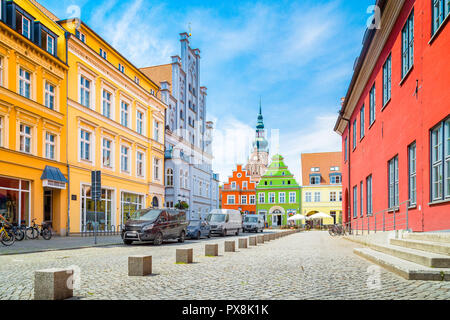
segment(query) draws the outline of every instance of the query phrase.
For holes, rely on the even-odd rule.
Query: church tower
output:
[[[250,175],[252,181],[258,183],[265,172],[268,166],[269,150],[269,145],[266,139],[265,135],[265,131],[262,112],[261,101],[258,115],[256,129],[256,134],[255,139],[253,143],[253,149],[245,169]]]

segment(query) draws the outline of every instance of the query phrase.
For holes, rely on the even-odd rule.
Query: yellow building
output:
[[[326,152],[324,153],[310,153],[301,155],[302,172],[301,203],[301,213],[306,216],[310,216],[316,213],[321,212],[329,215],[333,218],[326,218],[322,220],[323,225],[328,225],[342,222],[342,179],[340,167],[341,159],[341,152]],[[321,221],[315,221],[316,225]]]
[[[102,199],[97,208],[99,225],[100,230],[118,229],[135,210],[152,205],[158,207],[164,203],[164,117],[166,105],[156,97],[159,87],[147,77],[110,45],[85,24],[79,21],[64,20],[59,23],[69,32],[67,38],[69,72],[68,77],[68,145],[70,212],[70,232],[75,233],[86,230],[92,230],[94,219],[94,203],[91,199],[91,170],[102,170]]]
[[[34,218],[40,224],[43,220],[52,221],[53,229],[58,233],[65,234],[67,229],[67,184],[66,145],[66,80],[68,68],[66,62],[65,30],[53,20],[51,16],[33,1],[21,0],[8,1],[0,0],[0,185],[0,213],[13,223],[24,222],[29,225]]]

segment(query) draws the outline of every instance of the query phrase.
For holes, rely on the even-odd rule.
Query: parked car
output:
[[[195,220],[191,220],[187,228],[187,237],[198,240],[202,237],[206,237],[210,238],[211,236],[211,228],[208,222],[207,221]]]
[[[244,218],[243,224],[243,228],[244,232],[256,232],[256,233],[260,231],[263,232],[265,226],[264,225],[264,219],[260,216],[256,214],[251,214],[253,215],[246,215]]]
[[[222,236],[225,236],[229,234],[239,235],[242,230],[242,218],[240,212],[236,210],[226,209],[213,209],[209,214],[206,220],[211,225],[211,234],[218,234]]]
[[[186,212],[181,210],[171,209],[159,209],[150,208],[137,211],[132,215],[131,219],[127,221],[121,234],[123,241],[126,245],[130,245],[135,241],[151,241],[156,245],[161,245],[163,240],[172,239],[178,239],[179,242],[184,242],[187,232],[188,221],[186,219]]]

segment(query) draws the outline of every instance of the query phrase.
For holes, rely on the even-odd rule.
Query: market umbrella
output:
[[[289,218],[288,217],[288,221],[294,221],[305,220],[306,218],[306,217],[300,214],[297,214],[293,216]]]
[[[320,219],[321,220],[320,222],[322,228],[322,220],[322,219],[327,218],[332,218],[331,216],[327,214],[322,212],[318,212],[318,213],[311,215],[309,218],[313,220],[318,219]]]

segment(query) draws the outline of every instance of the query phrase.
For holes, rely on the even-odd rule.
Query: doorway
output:
[[[53,191],[51,190],[44,190],[44,221],[48,222],[52,222],[53,214]]]

